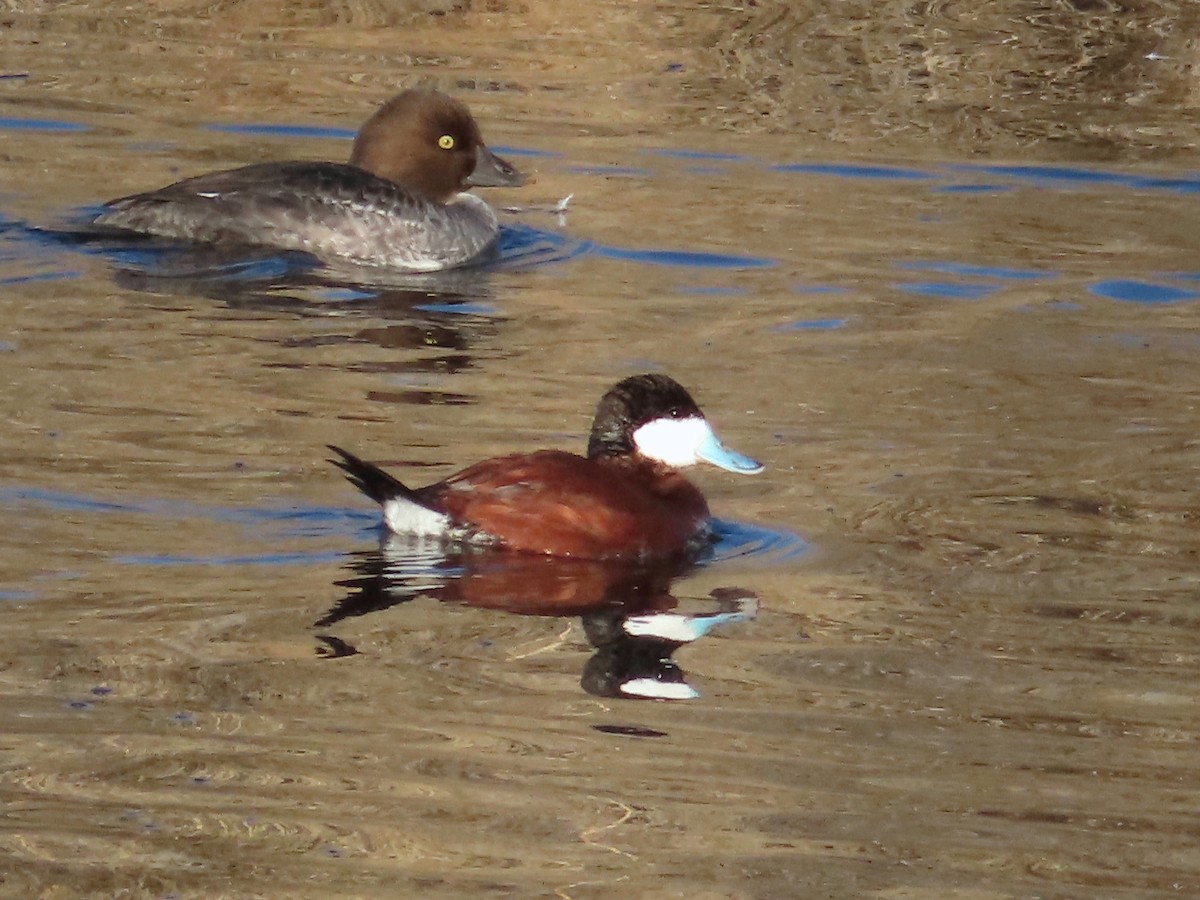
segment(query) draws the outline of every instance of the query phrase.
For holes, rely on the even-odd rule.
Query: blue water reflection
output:
[[[298,137],[324,139],[353,140],[356,135],[356,130],[337,127],[310,126],[290,124],[240,123],[210,123],[200,126],[205,130],[224,133],[241,134],[266,137]]]
[[[674,266],[687,268],[742,269],[769,268],[778,265],[778,260],[746,255],[723,254],[663,249],[640,249],[622,248],[590,243],[585,245],[592,254],[606,258],[663,266]]]
[[[751,158],[739,154],[701,151],[688,149],[658,148],[646,152],[653,155],[695,162],[752,162]]]
[[[37,118],[0,117],[0,131],[29,131],[52,132],[82,132],[90,130],[89,126],[80,123],[62,120]]]
[[[847,164],[843,163],[798,163],[772,166],[772,171],[797,174],[811,174],[842,178],[875,181],[879,180],[922,181],[937,179],[938,175],[934,172],[919,169],[888,166]]]
[[[751,252],[711,252],[695,247],[619,246],[573,237],[560,209],[557,227],[544,225],[538,218],[556,210],[515,209],[505,216],[497,256],[483,266],[430,276],[324,267],[303,253],[205,251],[164,241],[85,238],[80,230],[98,208],[76,210],[62,232],[34,227],[0,216],[0,285],[16,286],[86,277],[76,254],[102,258],[114,266],[117,283],[135,290],[208,295],[230,303],[283,307],[290,301],[344,303],[393,302],[399,294],[407,294],[420,314],[498,318],[502,307],[492,299],[488,276],[594,257],[634,265],[683,268],[694,272],[770,270],[796,264],[796,260],[769,257]],[[1073,165],[965,163],[921,166],[816,160],[778,162],[741,154],[700,149],[633,148],[631,155],[699,165],[720,177],[735,178],[749,166],[787,178],[838,179],[868,187],[893,181],[897,189],[974,195],[1002,191],[1111,191],[1115,189],[1188,195],[1200,192],[1200,176],[1190,172],[1153,175]],[[893,286],[897,292],[940,300],[986,301],[1014,283],[1052,282],[1061,272],[949,258],[941,260],[895,260],[897,268],[937,275],[898,280]],[[1154,308],[1196,300],[1188,273],[1161,276],[1109,270],[1074,291],[1097,298]],[[209,123],[200,128],[285,141],[298,138],[349,142],[352,129],[295,123]],[[506,155],[552,160],[558,171],[583,177],[655,177],[655,168],[638,165],[573,165],[558,152],[526,147],[496,147]],[[93,128],[89,123],[45,117],[2,117],[0,132],[36,131],[68,135]],[[815,331],[843,328],[849,316],[798,317],[780,330]],[[709,284],[701,277],[676,289],[697,296],[755,291],[754,286]],[[794,289],[799,293],[846,289],[836,284]]]
[[[807,555],[812,549],[810,544],[799,535],[785,529],[777,529],[757,524],[721,519],[713,519],[713,526],[716,539],[711,558],[701,564],[726,564],[735,560],[753,560],[756,564],[793,562]]]
[[[1199,291],[1138,280],[1122,279],[1099,281],[1089,286],[1089,291],[1098,296],[1120,301],[1152,306],[1179,303],[1200,297]]]
[[[261,553],[174,554],[168,551],[119,556],[121,562],[152,565],[243,564],[255,563],[312,564],[332,559],[328,550],[330,539],[353,540],[379,535],[381,527],[378,512],[312,505],[252,507],[215,505],[188,501],[147,498],[113,502],[39,487],[0,487],[0,510],[17,515],[30,508],[83,514],[132,516],[171,522],[178,527],[189,521],[203,521],[237,526],[237,534],[257,539],[268,545]],[[698,562],[700,566],[749,557],[788,563],[808,553],[808,543],[794,533],[753,524],[714,519],[715,541],[711,554]],[[322,542],[323,546],[311,550],[271,549],[272,542],[292,544],[296,542]]]
[[[977,284],[946,282],[923,281],[925,282],[898,283],[897,288],[902,291],[937,298],[966,299],[979,299],[993,294],[999,289],[995,286]]]
[[[1200,176],[1190,176],[1166,178],[1067,166],[1029,165],[960,165],[952,168],[958,171],[999,176],[1032,186],[1059,188],[1081,186],[1124,187],[1136,190],[1161,191],[1183,194],[1200,193]]]
[[[900,268],[945,273],[965,277],[988,278],[1001,280],[1024,281],[1032,281],[1054,276],[1058,273],[1051,271],[962,263],[947,261],[915,261],[900,264]]]
[[[939,193],[964,195],[981,194],[995,194],[1004,193],[1014,190],[1016,186],[984,183],[977,184],[942,184],[933,188],[934,192]]]
[[[105,516],[115,515],[170,522],[177,526],[190,521],[204,521],[238,526],[238,534],[266,542],[325,541],[332,537],[342,538],[359,533],[377,523],[377,516],[336,507],[305,506],[283,507],[234,507],[152,498],[116,502],[34,487],[0,487],[0,509],[17,514],[29,508]],[[161,565],[218,563],[226,561],[237,564],[275,560],[308,564],[325,558],[325,550],[284,552],[267,548],[260,554],[177,555],[167,552],[119,557],[119,561]]]
[[[821,319],[799,320],[775,326],[773,331],[831,331],[843,328],[849,323],[850,319],[846,317]]]

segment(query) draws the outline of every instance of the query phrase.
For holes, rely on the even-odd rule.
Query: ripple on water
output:
[[[41,518],[29,532],[31,572],[85,569],[80,582],[62,585],[61,603],[30,604],[13,615],[2,672],[7,757],[19,756],[27,786],[7,773],[6,889],[33,897],[45,892],[209,896],[219,892],[413,897],[668,892],[756,896],[1185,894],[1195,884],[1195,521],[1188,507],[1192,389],[1187,353],[1156,361],[1126,341],[1185,340],[1195,279],[1168,270],[1188,267],[1185,209],[1200,180],[1064,166],[839,165],[774,170],[753,157],[670,151],[680,184],[701,189],[728,255],[705,256],[707,235],[687,231],[688,206],[659,192],[680,236],[620,238],[634,246],[610,251],[574,239],[535,212],[508,217],[496,265],[449,279],[398,279],[390,286],[317,275],[302,260],[239,260],[206,271],[175,250],[39,245],[27,232],[0,235],[14,306],[43,305],[58,278],[97,262],[79,287],[97,301],[69,324],[118,330],[107,316],[123,290],[149,331],[121,327],[111,366],[86,382],[119,393],[179,367],[140,371],[124,347],[161,346],[162,331],[177,326],[212,344],[196,386],[237,373],[245,428],[198,434],[197,457],[127,435],[82,447],[68,430],[48,460],[15,444],[22,483],[65,488],[51,498],[22,497],[9,523]],[[640,271],[703,295],[725,280],[749,292],[734,319],[718,303],[670,301],[688,313],[635,335],[627,355],[653,365],[695,364],[693,338],[724,340],[734,355],[706,360],[711,379],[766,372],[784,388],[840,382],[825,400],[816,472],[855,558],[839,571],[805,581],[803,539],[750,524],[719,522],[717,547],[683,595],[710,584],[772,583],[775,600],[816,584],[834,599],[816,608],[793,596],[725,640],[699,641],[678,655],[710,687],[699,704],[632,703],[581,692],[578,668],[590,651],[576,625],[427,601],[338,624],[338,639],[359,652],[316,658],[311,623],[337,596],[331,553],[375,543],[376,515],[303,506],[301,516],[244,497],[225,510],[203,491],[251,490],[261,496],[289,474],[233,481],[202,466],[252,446],[296,447],[315,418],[344,408],[308,392],[326,381],[396,402],[462,402],[481,380],[562,372],[562,358],[522,350],[551,347],[581,361],[570,341],[602,337],[614,283]],[[15,421],[65,430],[80,416],[54,406],[68,386],[51,367],[97,362],[85,355],[22,359],[5,353],[17,385],[40,364],[46,378],[14,396]],[[533,316],[505,335],[496,325],[529,279],[503,277],[508,266],[576,266],[599,278],[538,279],[538,308],[560,308],[552,330]],[[1078,367],[1046,372],[1002,338],[1036,341],[1043,327],[1093,328]],[[588,128],[589,153],[611,146],[627,173],[651,183],[670,164],[638,154],[644,132]],[[537,94],[527,68],[473,78],[455,61],[461,89],[485,92],[518,114]],[[264,315],[219,317],[245,346],[245,360],[223,354],[213,317],[153,317],[168,293],[188,310],[212,299]],[[29,152],[12,182],[48,185],[44,160],[91,156],[101,149],[65,136],[54,153]],[[286,369],[270,358],[295,329],[272,324],[302,315],[346,318],[290,350]],[[906,440],[918,445],[903,491],[861,518],[853,511],[886,495],[865,485],[900,467]],[[424,341],[447,349],[434,360],[443,393],[392,365]],[[994,358],[981,351],[998,316],[1019,302],[1083,315],[1006,316]],[[1081,459],[1076,428],[1101,419],[1093,447],[1129,441],[1135,452]],[[152,146],[129,128],[136,115],[110,117],[114,157]],[[145,489],[206,502],[162,505],[121,480],[133,448]],[[257,138],[346,140],[349,130],[259,128]],[[1018,469],[1031,483],[981,495],[993,465]],[[792,391],[773,391],[774,430],[797,428]],[[766,219],[748,233],[735,214],[747,187]],[[569,147],[582,133],[561,119],[538,140]],[[1079,420],[1053,414],[1055,397],[1082,397]],[[613,323],[627,329],[646,310],[623,304]],[[587,327],[565,338],[564,323],[584,309]],[[276,390],[289,416],[253,401]],[[1016,407],[1052,406],[1044,419],[1024,420]],[[10,339],[38,354],[36,329]],[[69,189],[103,191],[103,173]],[[464,349],[478,333],[490,338],[481,354]],[[89,692],[104,677],[116,697]]]
[[[1090,292],[1104,298],[1150,306],[1175,304],[1200,298],[1200,292],[1190,288],[1135,279],[1113,279],[1094,282],[1087,287]]]
[[[254,553],[183,554],[172,550],[138,553],[114,553],[110,558],[122,564],[148,566],[184,566],[311,565],[341,559],[342,552],[329,549],[329,538],[355,535],[378,523],[377,517],[365,512],[326,507],[227,507],[184,501],[144,498],[117,503],[70,493],[27,487],[0,489],[0,508],[18,509],[29,506],[101,516],[118,515],[170,522],[178,525],[197,520],[234,526],[263,547]],[[315,545],[310,548],[295,548],[296,541]],[[169,533],[163,532],[164,543],[172,543]],[[271,546],[272,542],[288,545],[286,549]]]
[[[84,132],[90,130],[90,126],[75,121],[44,118],[32,118],[0,117],[0,130],[24,132],[32,131],[49,132]]]
[[[707,565],[718,565],[736,560],[753,562],[756,566],[765,567],[793,562],[807,555],[811,549],[810,544],[798,535],[789,531],[750,523],[714,519],[714,531],[717,538],[712,559]]]
[[[79,495],[36,488],[0,488],[0,506],[19,507],[25,505],[95,514],[118,513],[180,521],[198,518],[237,525],[261,538],[326,540],[331,537],[358,537],[365,533],[378,533],[379,520],[376,514],[356,509],[308,506],[276,507],[223,507],[185,501],[146,499],[116,503]],[[717,539],[711,559],[703,563],[709,565],[736,559],[753,559],[763,565],[790,562],[806,554],[810,545],[794,533],[761,525],[714,519],[714,531]],[[342,554],[324,547],[319,550],[242,554],[184,555],[171,552],[121,555],[116,559],[131,565],[228,565],[318,563],[340,558]]]
[[[846,327],[852,319],[848,317],[836,318],[799,320],[776,326],[772,329],[779,332],[796,331],[812,331],[819,332],[839,330]]]

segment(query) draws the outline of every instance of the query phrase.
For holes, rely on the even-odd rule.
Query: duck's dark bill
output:
[[[482,187],[515,187],[524,184],[528,179],[511,164],[493,153],[481,143],[477,148],[475,169],[467,180],[468,185]]]

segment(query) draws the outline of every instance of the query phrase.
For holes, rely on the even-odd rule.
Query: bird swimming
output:
[[[465,266],[484,258],[499,240],[499,223],[494,209],[466,189],[475,186],[518,186],[526,180],[512,165],[488,150],[478,125],[464,104],[438,91],[411,88],[392,98],[373,114],[356,135],[349,162],[267,162],[187,178],[161,189],[112,200],[92,222],[102,228],[202,243],[237,244],[306,252],[323,261],[422,272]]]
[[[333,461],[356,487],[382,507],[386,526],[395,534],[495,546],[517,551],[589,559],[662,557],[694,553],[711,542],[711,517],[705,496],[678,470],[703,461],[737,474],[761,473],[763,465],[724,446],[689,393],[677,382],[661,373],[628,377],[607,391],[597,406],[585,456],[558,450],[542,450],[487,459],[433,484],[413,489],[382,469],[341,448],[329,445],[338,458]]]

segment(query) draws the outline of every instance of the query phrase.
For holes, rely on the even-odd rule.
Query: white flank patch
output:
[[[698,692],[685,683],[679,682],[661,682],[651,678],[639,678],[625,682],[620,685],[621,694],[652,699],[679,700],[694,699],[699,696]]]
[[[432,537],[445,535],[450,529],[450,519],[445,514],[435,511],[403,498],[392,498],[383,503],[383,512],[385,521],[390,530],[396,534]]]
[[[438,260],[429,260],[417,258],[406,259],[403,263],[403,267],[411,271],[424,273],[431,272],[440,271],[448,267],[444,261]]]
[[[698,460],[697,450],[714,437],[711,427],[704,418],[690,417],[682,419],[659,418],[642,425],[632,435],[634,445],[643,456],[673,467],[682,467],[696,464]]]

